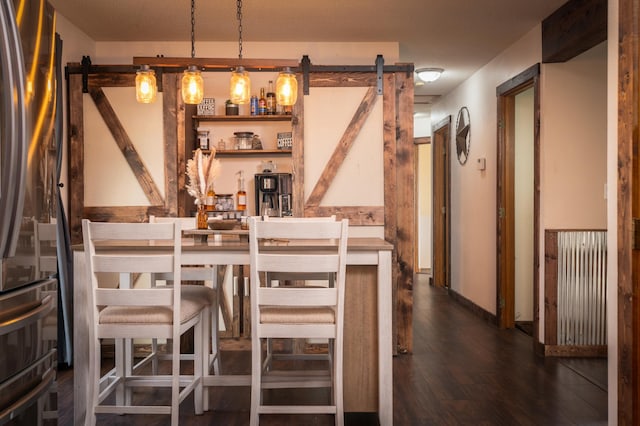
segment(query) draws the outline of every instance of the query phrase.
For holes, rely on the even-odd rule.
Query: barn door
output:
[[[101,67],[91,67],[93,71],[83,76],[80,68],[68,67],[69,81],[70,166],[69,195],[70,227],[73,244],[81,242],[81,219],[86,218],[96,221],[127,222],[141,222],[146,220],[149,214],[165,216],[177,214],[176,154],[177,150],[175,125],[158,127],[157,123],[167,123],[164,115],[176,110],[176,90],[164,90],[154,104],[137,104],[135,97],[135,72],[101,72]],[[165,89],[177,87],[175,74],[164,74],[162,78]]]
[[[383,73],[382,94],[377,93],[377,73],[313,72],[309,76],[309,93],[295,108],[293,160],[294,166],[294,211],[297,216],[325,216],[333,214],[350,219],[350,225],[357,227],[351,234],[361,236],[373,236],[383,238],[394,245],[393,261],[394,273],[394,303],[395,309],[394,334],[398,350],[412,352],[412,296],[415,226],[415,189],[413,159],[413,95],[412,72]]]

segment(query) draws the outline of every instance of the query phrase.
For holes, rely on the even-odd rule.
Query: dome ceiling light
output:
[[[430,83],[438,80],[444,71],[444,69],[440,68],[420,68],[415,70],[416,75],[422,82],[426,83]]]

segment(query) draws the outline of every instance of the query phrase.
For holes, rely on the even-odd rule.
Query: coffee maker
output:
[[[255,201],[256,215],[277,217],[292,216],[292,175],[289,173],[259,173],[254,176],[255,184]]]

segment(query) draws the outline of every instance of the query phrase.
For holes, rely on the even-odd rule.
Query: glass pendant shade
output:
[[[230,101],[234,104],[246,104],[250,102],[250,80],[248,72],[242,66],[238,66],[231,74],[230,87]]]
[[[186,104],[198,104],[203,101],[204,93],[204,83],[201,74],[196,65],[190,65],[187,70],[184,71],[182,81],[181,90],[183,102]]]
[[[148,65],[142,65],[140,69],[136,73],[136,100],[140,103],[153,103],[156,99],[157,91],[157,87],[155,73]]]
[[[297,99],[298,86],[296,76],[289,67],[280,72],[276,82],[276,98],[277,104],[285,106],[291,106],[295,104]]]

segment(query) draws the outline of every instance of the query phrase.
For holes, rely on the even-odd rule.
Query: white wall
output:
[[[541,53],[541,26],[537,26],[521,39],[490,62],[457,88],[434,104],[431,111],[432,123],[437,123],[450,115],[455,126],[458,109],[466,105],[470,113],[471,129],[471,141],[469,159],[465,166],[459,165],[453,149],[451,162],[451,288],[490,313],[496,313],[496,161],[497,156],[496,141],[496,87],[540,61]],[[480,172],[475,166],[478,158],[486,158],[486,169]]]
[[[542,229],[606,229],[606,209],[605,186],[606,180],[607,100],[607,44],[604,42],[566,63],[543,64],[541,94],[541,161],[543,165],[541,179],[541,219]]]
[[[604,190],[606,164],[605,160],[606,116],[604,108],[606,96],[606,49],[599,46],[565,64],[543,65],[541,79],[541,214],[540,259],[544,259],[543,231],[548,228],[604,228],[606,224]],[[495,91],[497,86],[520,73],[541,60],[541,26],[537,26],[432,107],[432,122],[437,123],[448,115],[453,116],[453,123],[460,107],[467,106],[471,116],[471,145],[469,162],[461,167],[454,157],[451,161],[451,253],[452,289],[493,314],[496,310],[496,99]],[[486,171],[478,171],[474,166],[478,157],[487,157]],[[540,326],[544,324],[544,309],[540,309]],[[544,282],[543,262],[541,262],[540,283]],[[544,300],[541,284],[540,300]]]

